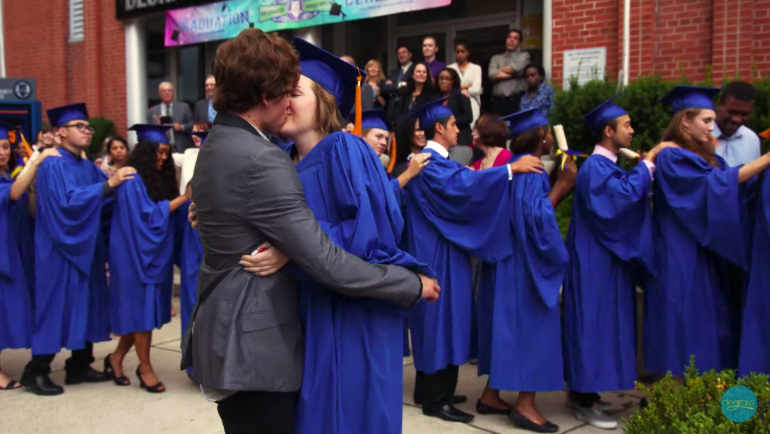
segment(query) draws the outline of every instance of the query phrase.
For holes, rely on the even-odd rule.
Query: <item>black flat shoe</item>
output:
[[[84,383],[96,383],[109,381],[109,379],[105,373],[96,371],[92,367],[88,366],[86,368],[70,369],[65,369],[66,374],[65,381],[65,385],[72,385]]]
[[[29,377],[22,377],[21,383],[28,391],[40,396],[56,396],[64,393],[64,389],[60,386],[52,382],[50,378],[46,375],[39,375],[41,376]]]
[[[140,369],[141,365],[137,367],[136,374],[140,382],[140,388],[147,390],[147,392],[156,394],[158,393],[162,393],[166,391],[164,384],[160,381],[156,384],[152,386],[147,386],[141,376]]]
[[[500,409],[495,407],[489,406],[483,403],[479,400],[476,405],[476,412],[481,415],[508,415],[511,413],[511,409]]]
[[[465,395],[456,395],[452,397],[451,402],[452,405],[461,404],[467,402],[467,396]],[[421,398],[414,397],[414,403],[418,405],[422,405],[423,402]]]
[[[0,387],[0,391],[21,389],[20,388],[22,387],[20,383],[15,380],[11,380],[5,387]]]
[[[436,410],[430,411],[423,410],[423,414],[427,416],[436,417],[449,422],[453,422],[468,423],[473,421],[474,417],[472,414],[466,413],[458,409],[451,404],[447,404]]]
[[[104,359],[104,373],[107,378],[112,380],[117,386],[130,386],[131,384],[129,378],[124,375],[119,377],[117,377],[111,363],[111,354]]]
[[[559,426],[547,421],[542,424],[537,424],[531,421],[523,415],[515,410],[512,410],[510,414],[510,418],[512,422],[516,427],[527,430],[539,433],[555,433],[559,431]]]

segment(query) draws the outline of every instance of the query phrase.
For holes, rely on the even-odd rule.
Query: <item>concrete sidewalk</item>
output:
[[[24,391],[0,391],[0,434],[88,434],[92,433],[131,434],[179,433],[184,434],[223,434],[215,405],[201,398],[198,388],[179,370],[180,356],[180,323],[178,314],[166,327],[154,333],[152,359],[158,376],[167,386],[167,392],[159,395],[150,394],[140,389],[135,373],[138,362],[135,353],[131,353],[125,358],[124,369],[133,384],[128,387],[117,387],[112,382],[99,384],[65,386],[65,394],[55,397],[39,397]],[[448,423],[437,419],[423,416],[420,409],[412,403],[414,372],[411,359],[405,358],[403,434],[470,434],[493,433],[508,434],[529,432],[515,429],[505,416],[477,416],[471,424]],[[570,411],[564,407],[565,393],[538,394],[537,406],[549,420],[559,425],[562,433],[586,434],[608,432],[587,426],[573,417]],[[458,394],[468,395],[468,402],[458,407],[473,414],[476,400],[484,388],[486,380],[475,375],[476,367],[468,365],[461,368]],[[13,378],[18,379],[31,354],[27,350],[6,350],[0,355],[3,371]],[[625,394],[603,394],[604,398],[616,404],[619,411],[617,417],[628,417],[636,410],[642,394],[633,391]],[[57,356],[53,364],[52,379],[61,385],[64,380],[64,361],[70,354],[66,351]],[[104,358],[117,346],[114,341],[99,344],[95,346],[96,368],[101,370]],[[516,393],[502,394],[508,402],[515,402]]]

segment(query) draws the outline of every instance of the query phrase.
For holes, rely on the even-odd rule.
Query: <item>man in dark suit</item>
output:
[[[400,88],[405,86],[409,77],[411,77],[415,66],[412,61],[412,52],[407,46],[403,45],[398,47],[397,52],[397,57],[399,64],[399,66],[390,72],[387,80],[382,89],[382,93],[389,95],[395,92]]]
[[[240,265],[239,260],[267,241],[290,259],[313,279],[346,296],[387,300],[402,306],[412,306],[422,298],[437,299],[439,289],[436,281],[400,267],[370,264],[337,248],[321,229],[305,202],[301,184],[291,160],[281,149],[269,142],[263,131],[278,132],[286,120],[290,93],[298,82],[300,73],[297,55],[285,40],[257,29],[247,29],[219,47],[214,73],[218,81],[213,101],[218,115],[198,158],[192,182],[192,189],[204,254],[198,281],[198,302],[185,338],[182,368],[193,367],[192,377],[201,384],[204,397],[217,403],[226,434],[289,434],[293,432],[295,410],[303,372],[303,347],[296,282],[285,266],[274,274],[264,277],[252,274]]]
[[[186,103],[174,100],[174,88],[171,82],[164,82],[159,85],[159,95],[162,103],[150,108],[147,117],[147,123],[152,124],[160,124],[170,116],[171,122],[165,122],[172,124],[173,128],[169,133],[169,144],[173,147],[175,152],[183,153],[187,149],[195,146],[189,135],[182,132],[191,132],[194,125],[192,114],[190,108]]]
[[[213,123],[216,111],[213,107],[213,94],[216,82],[214,75],[209,75],[205,81],[205,86],[206,98],[196,102],[194,109],[194,118],[196,123],[208,122]]]

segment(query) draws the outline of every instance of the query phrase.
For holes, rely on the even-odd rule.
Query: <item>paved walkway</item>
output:
[[[215,405],[202,399],[198,390],[179,369],[180,357],[180,323],[178,315],[163,329],[155,332],[152,358],[157,374],[167,387],[167,393],[155,395],[140,390],[134,371],[138,364],[135,353],[130,353],[125,359],[124,368],[132,383],[131,387],[118,387],[111,383],[69,386],[63,395],[55,397],[39,397],[24,391],[0,391],[0,432],[4,434],[88,434],[92,433],[127,434],[223,434]],[[414,405],[411,399],[414,377],[411,359],[407,358],[405,362],[404,385],[404,434],[477,434],[490,433],[509,434],[529,432],[515,429],[504,416],[479,416],[470,424],[455,424],[423,416],[419,408]],[[564,406],[565,393],[559,392],[538,395],[537,404],[547,418],[561,427],[561,433],[587,434],[609,432],[587,426],[573,417]],[[475,366],[468,365],[461,368],[458,393],[468,395],[469,402],[458,407],[472,413],[477,399],[484,387],[485,380],[475,375]],[[13,351],[2,351],[2,366],[5,373],[18,380],[30,356],[29,350]],[[639,403],[639,391],[626,394],[605,394],[604,398],[616,404],[619,409],[618,417],[628,417]],[[104,357],[114,350],[117,342],[105,342],[95,346],[96,366],[100,371]],[[64,351],[54,361],[52,379],[62,385],[64,380],[64,361],[69,355]],[[515,403],[515,394],[503,394],[504,399]]]

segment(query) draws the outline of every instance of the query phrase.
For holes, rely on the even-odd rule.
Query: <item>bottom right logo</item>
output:
[[[745,422],[752,418],[756,412],[757,408],[757,401],[756,396],[749,388],[739,385],[729,388],[723,395],[721,401],[721,408],[724,415],[730,420],[734,422]]]

